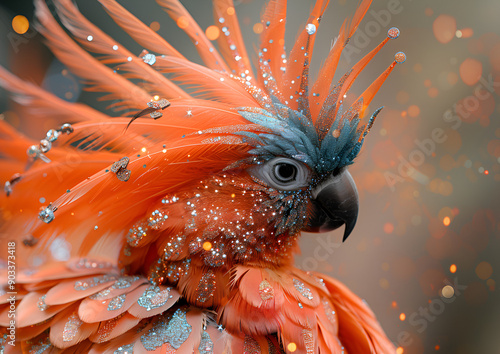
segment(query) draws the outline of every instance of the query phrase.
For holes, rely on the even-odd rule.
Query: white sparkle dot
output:
[[[316,26],[314,24],[310,23],[306,25],[306,32],[310,35],[314,34],[316,31]]]

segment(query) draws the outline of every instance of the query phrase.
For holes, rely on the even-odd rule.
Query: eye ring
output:
[[[280,157],[267,161],[266,163],[254,167],[249,170],[250,174],[256,177],[269,185],[270,187],[281,190],[287,190],[287,191],[300,189],[310,184],[310,177],[311,173],[309,168],[303,163],[291,158]]]

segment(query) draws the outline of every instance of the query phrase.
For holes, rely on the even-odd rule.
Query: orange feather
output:
[[[230,72],[228,67],[218,52],[212,45],[204,32],[181,3],[179,0],[155,0],[168,14],[185,32],[190,38],[195,45],[198,52],[201,58],[207,67],[213,70],[226,72]]]
[[[111,100],[119,100],[118,109],[123,109],[127,108],[136,109],[141,109],[152,98],[149,94],[129,81],[119,75],[113,73],[113,70],[103,65],[80,47],[64,32],[54,19],[46,5],[42,0],[35,0],[37,18],[39,19],[40,23],[38,30],[47,40],[47,44],[58,59],[71,69],[75,74],[86,80],[90,86],[87,90],[99,92],[110,92],[102,99]]]
[[[103,6],[112,19],[134,39],[139,44],[148,49],[160,54],[184,58],[180,52],[179,52],[164,39],[149,27],[139,20],[135,16],[114,0],[98,0]]]

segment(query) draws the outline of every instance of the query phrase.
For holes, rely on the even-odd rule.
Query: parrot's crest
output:
[[[249,121],[269,129],[273,134],[265,133],[239,132],[248,138],[245,142],[255,147],[249,153],[258,156],[265,161],[278,156],[287,156],[302,162],[306,164],[318,174],[329,173],[352,164],[359,152],[369,128],[365,129],[359,128],[360,119],[357,112],[354,117],[346,118],[348,111],[345,115],[341,107],[338,112],[337,117],[324,135],[317,131],[309,117],[298,111],[291,110],[287,106],[280,103],[276,103],[273,111],[252,108],[237,110],[241,115]],[[380,107],[369,120],[368,127],[371,127],[372,123],[381,109]]]
[[[293,256],[298,250],[297,239],[301,231],[324,232],[345,225],[344,239],[352,232],[359,212],[356,185],[346,168],[354,161],[380,109],[365,119],[367,107],[396,64],[405,60],[403,52],[349,107],[345,100],[359,74],[388,41],[399,36],[398,28],[391,28],[386,39],[351,68],[335,85],[331,85],[342,53],[373,0],[361,0],[353,17],[344,22],[315,83],[309,83],[309,67],[320,22],[329,0],[317,0],[290,53],[285,52],[286,0],[270,0],[262,16],[260,45],[254,67],[243,42],[233,0],[213,0],[218,49],[178,0],[155,0],[191,39],[204,65],[193,63],[115,0],[98,0],[112,19],[145,49],[137,56],[85,18],[71,0],[52,0],[59,22],[44,0],[35,0],[37,28],[56,57],[87,84],[87,90],[100,93],[122,117],[113,117],[81,103],[70,103],[0,68],[0,85],[12,92],[27,126],[50,120],[55,126],[39,141],[22,136],[0,118],[0,176],[5,183],[5,194],[0,196],[0,235],[16,253],[16,307],[17,345],[27,352],[61,351],[99,353],[156,352],[179,353],[318,353],[389,353],[395,350],[365,304],[338,282],[313,272],[303,272],[293,266]],[[0,301],[0,350],[4,352],[9,323],[9,294],[1,292]]]

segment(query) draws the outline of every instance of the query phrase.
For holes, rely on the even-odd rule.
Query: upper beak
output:
[[[345,224],[343,241],[345,241],[354,228],[357,219],[359,207],[357,188],[351,175],[346,169],[339,174],[331,177],[316,187],[312,192],[312,202],[313,208],[308,227],[303,231],[314,232],[327,232],[336,229]]]

